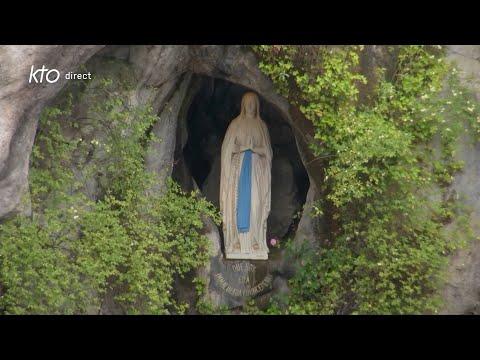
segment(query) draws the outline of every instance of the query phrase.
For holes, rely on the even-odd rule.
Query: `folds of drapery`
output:
[[[245,233],[249,231],[250,227],[251,204],[252,176],[252,151],[249,149],[243,152],[243,157],[239,180],[238,183],[238,189],[236,213],[237,221],[237,229],[239,233]]]
[[[253,117],[245,117],[243,111],[240,116],[234,119],[228,128],[222,145],[221,162],[220,197],[220,209],[222,214],[225,249],[227,258],[246,259],[267,259],[268,247],[266,241],[266,233],[267,219],[270,211],[271,195],[271,174],[272,150],[267,126],[259,116]],[[250,194],[250,211],[248,232],[239,232],[238,225],[243,229],[245,224],[237,224],[237,215],[241,215],[237,211],[239,196],[238,186],[241,179],[242,165],[246,151],[251,149],[250,174],[251,185]]]

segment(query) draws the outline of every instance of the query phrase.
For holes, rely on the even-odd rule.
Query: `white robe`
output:
[[[271,174],[272,152],[268,128],[258,114],[258,98],[257,101],[257,117],[246,117],[242,101],[242,113],[230,123],[222,145],[221,160],[220,201],[220,209],[222,214],[225,249],[227,259],[268,259],[268,249],[266,237],[267,219],[270,212],[271,196]],[[244,234],[237,231],[236,216],[238,189],[238,183],[244,155],[242,151],[252,148],[252,176],[250,222],[250,230]]]

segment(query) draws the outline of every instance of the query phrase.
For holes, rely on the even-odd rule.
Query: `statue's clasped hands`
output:
[[[260,156],[265,156],[265,152],[263,148],[262,147],[258,147],[252,146],[250,149],[252,152]]]
[[[249,145],[237,145],[236,148],[237,148],[235,152],[241,153],[247,151],[245,150],[250,150],[254,153],[261,156],[265,156],[265,152],[263,148],[261,147],[257,147],[253,145],[253,141],[250,140],[248,144]]]

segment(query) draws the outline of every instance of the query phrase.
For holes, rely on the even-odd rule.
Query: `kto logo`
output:
[[[42,83],[44,79],[49,83],[53,83],[57,82],[60,76],[60,72],[58,70],[54,69],[49,69],[45,67],[45,65],[35,71],[34,70],[34,65],[32,65],[29,79],[29,83],[32,83],[32,81],[35,83]]]

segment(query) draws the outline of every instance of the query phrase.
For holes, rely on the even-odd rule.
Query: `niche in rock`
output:
[[[218,207],[219,203],[220,171],[221,147],[227,128],[232,120],[239,115],[242,96],[250,89],[228,81],[200,75],[195,75],[194,83],[195,89],[186,115],[184,127],[186,134],[183,139],[178,139],[177,144],[184,144],[183,149],[177,149],[176,157],[181,159],[187,168],[189,173],[206,198]],[[271,209],[267,229],[267,239],[272,237],[283,238],[290,236],[295,229],[296,215],[301,209],[304,203],[309,185],[308,177],[298,152],[294,135],[291,127],[278,110],[259,95],[261,117],[268,126],[273,151],[272,168],[272,184]],[[179,173],[175,168],[173,176],[178,178]]]

